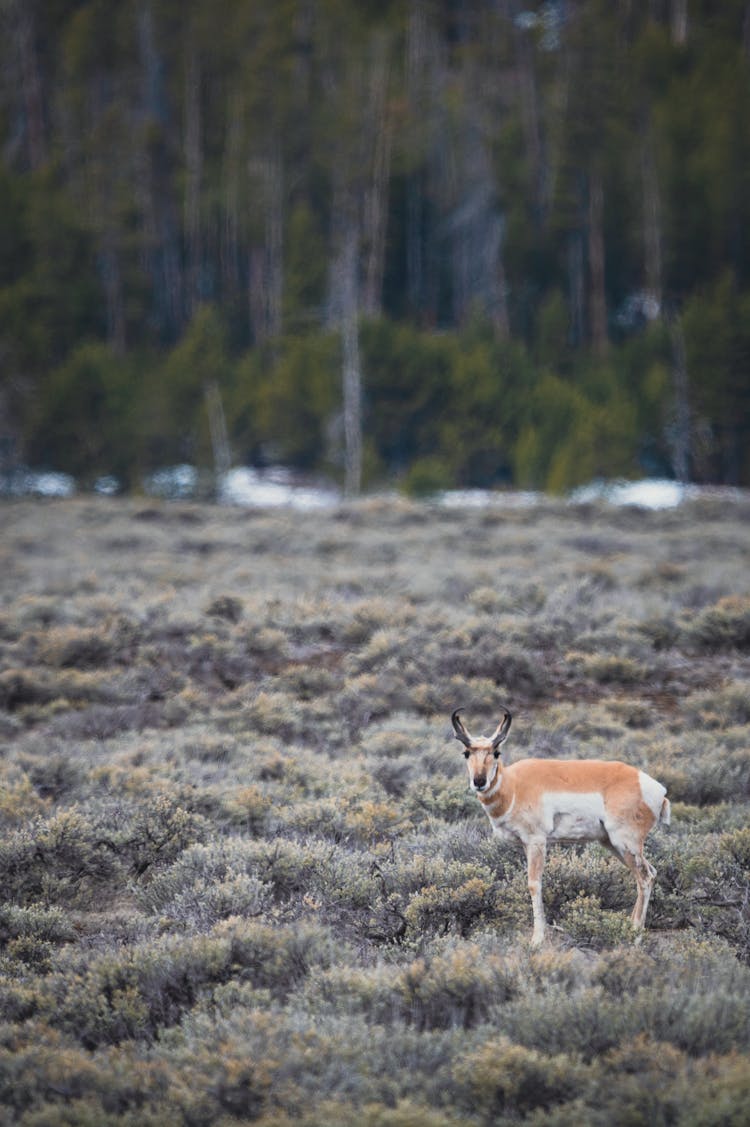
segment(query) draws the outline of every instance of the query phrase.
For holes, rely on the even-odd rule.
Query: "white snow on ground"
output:
[[[571,504],[580,504],[600,500],[615,506],[632,506],[654,510],[673,508],[686,501],[702,498],[729,502],[742,500],[748,496],[749,491],[727,486],[701,486],[682,483],[667,479],[644,479],[640,481],[597,481],[573,491],[569,496]]]
[[[231,469],[219,479],[217,499],[221,503],[249,507],[283,507],[300,510],[327,509],[342,502],[342,493],[334,485],[316,485],[281,466],[261,470],[239,465]],[[748,490],[729,487],[707,487],[683,484],[672,480],[651,478],[638,481],[594,481],[571,492],[567,497],[568,504],[579,505],[595,502],[653,510],[674,508],[687,500],[709,498],[729,503],[750,497]],[[444,491],[426,500],[448,509],[488,508],[503,509],[532,508],[550,498],[539,491],[466,489]],[[143,489],[149,495],[165,499],[209,498],[212,491],[212,475],[201,474],[193,465],[184,464],[158,469],[144,480]],[[70,497],[76,493],[76,482],[68,474],[20,468],[0,477],[0,496]],[[115,495],[120,487],[116,477],[107,476],[97,479],[93,490],[100,495]],[[382,492],[376,496],[399,498],[401,494]]]
[[[144,479],[143,485],[146,493],[152,496],[174,499],[183,499],[190,498],[194,495],[198,485],[198,470],[194,466],[187,464],[183,464],[161,468]]]
[[[578,488],[567,495],[568,503],[576,506],[599,501],[617,507],[637,507],[642,509],[657,510],[675,508],[685,501],[706,498],[731,502],[748,497],[748,491],[730,487],[708,487],[684,484],[668,479],[644,479],[640,481],[596,481]],[[458,490],[441,493],[437,499],[442,506],[452,508],[484,507],[517,508],[532,507],[549,498],[544,493],[529,491],[512,491]]]
[[[296,484],[288,471],[278,469],[274,471],[262,472],[249,467],[235,467],[222,476],[219,486],[218,499],[224,503],[248,506],[268,507],[283,506],[303,510],[327,508],[337,505],[341,498],[339,492],[331,488],[325,488]]]
[[[33,496],[55,498],[73,496],[76,492],[76,485],[74,479],[69,475],[64,473],[43,471],[37,471],[24,467],[20,467],[5,475],[0,475],[0,495],[13,496]]]
[[[691,495],[690,487],[676,481],[665,479],[645,479],[637,482],[621,481],[596,481],[573,491],[568,498],[572,504],[579,504],[599,500],[603,500],[615,506],[636,506],[652,510],[674,508]]]
[[[513,490],[505,491],[497,491],[478,489],[466,489],[464,490],[450,490],[440,493],[437,498],[439,505],[448,508],[481,508],[489,506],[496,506],[512,508],[521,508],[532,507],[544,499],[544,494],[538,492]]]

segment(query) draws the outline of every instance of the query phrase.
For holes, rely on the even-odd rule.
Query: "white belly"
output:
[[[605,811],[603,798],[600,794],[590,793],[561,792],[545,794],[543,801],[544,825],[548,840],[564,842],[605,840],[607,836],[604,826]]]

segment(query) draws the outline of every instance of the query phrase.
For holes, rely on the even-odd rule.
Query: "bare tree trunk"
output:
[[[671,5],[671,16],[670,20],[671,28],[671,36],[673,44],[680,46],[684,46],[687,42],[689,25],[688,20],[688,11],[687,0],[672,0]]]
[[[164,142],[151,139],[159,136],[159,127],[165,127],[167,122],[166,97],[164,91],[163,62],[156,45],[152,7],[151,2],[144,2],[139,9],[137,23],[139,57],[143,77],[142,118],[142,133],[136,151],[136,195],[139,202],[143,226],[142,249],[142,265],[152,285],[156,318],[162,329],[173,335],[181,327],[184,317],[182,261],[179,238],[178,207],[172,193],[172,185]]]
[[[409,308],[414,314],[421,311],[424,292],[424,188],[420,171],[414,170],[408,178],[406,188],[406,294]],[[424,66],[426,53],[426,24],[423,0],[412,0],[409,8],[406,35],[406,92],[409,106],[414,117],[419,117],[422,106]]]
[[[602,179],[600,172],[590,174],[589,183],[589,205],[588,248],[590,283],[590,303],[591,337],[594,349],[601,355],[606,352],[608,342],[607,331],[607,314],[605,280],[605,252],[603,222],[603,211],[604,199]]]
[[[9,485],[11,473],[19,463],[21,454],[19,437],[21,430],[16,424],[11,406],[11,386],[7,380],[4,386],[0,386],[0,486],[6,478]]]
[[[538,103],[537,86],[533,54],[528,33],[519,24],[517,18],[517,4],[512,3],[510,14],[516,61],[514,73],[518,89],[524,137],[534,195],[534,209],[537,219],[542,220],[546,213],[549,200],[549,188],[542,148],[542,135]]]
[[[677,313],[670,320],[673,360],[673,386],[674,398],[670,421],[667,428],[667,439],[671,452],[673,469],[678,482],[688,482],[691,454],[691,428],[685,343],[680,317]]]
[[[341,257],[341,289],[343,302],[342,317],[342,377],[345,454],[345,492],[347,496],[356,496],[361,492],[362,460],[361,375],[358,332],[358,234],[355,222],[349,222]]]
[[[47,142],[44,118],[42,84],[40,72],[34,21],[34,6],[30,0],[15,0],[14,8],[16,40],[20,67],[20,80],[27,134],[29,167],[33,170],[44,164],[47,158]]]
[[[136,172],[135,181],[135,191],[142,223],[141,236],[139,240],[141,267],[149,278],[155,294],[158,290],[158,271],[156,265],[159,230],[155,200],[153,156],[146,139],[153,127],[162,118],[161,77],[161,67],[155,43],[152,7],[150,3],[145,3],[139,9],[137,19],[139,58],[142,72],[141,129],[134,155]]]
[[[122,356],[126,350],[126,327],[124,301],[119,255],[116,243],[116,234],[112,220],[108,215],[105,219],[105,228],[100,237],[102,248],[100,256],[100,266],[106,302],[107,339],[114,352]]]
[[[241,97],[236,93],[229,98],[227,132],[224,152],[222,173],[224,202],[220,249],[221,272],[224,288],[231,293],[235,293],[239,287],[240,271],[240,249],[239,245],[240,217],[242,118]]]
[[[503,253],[504,222],[500,214],[493,216],[488,226],[485,244],[486,265],[485,272],[490,282],[490,290],[488,294],[488,314],[498,336],[504,339],[510,337],[510,324],[508,306],[508,288]]]
[[[156,47],[152,5],[151,0],[144,0],[139,7],[137,15],[137,30],[139,55],[143,73],[143,94],[142,103],[146,118],[155,121],[162,121],[165,116],[163,73],[163,64]]]
[[[203,158],[201,111],[200,102],[200,67],[191,29],[188,40],[185,69],[185,168],[186,174],[184,212],[187,268],[187,290],[188,314],[192,313],[200,302],[202,287],[202,238],[200,208]]]
[[[420,179],[413,173],[409,178],[407,186],[406,243],[406,288],[409,311],[414,315],[418,315],[422,310],[424,282],[423,243],[423,187]]]
[[[325,326],[334,331],[340,330],[345,315],[346,305],[346,272],[344,268],[344,259],[347,240],[350,230],[354,226],[351,195],[351,190],[348,185],[349,172],[347,163],[342,153],[337,153],[334,161],[331,215],[330,248],[328,264],[327,293],[325,315]]]
[[[89,80],[88,112],[82,121],[84,136],[80,193],[85,205],[91,230],[94,234],[97,248],[96,265],[104,295],[107,341],[114,352],[122,356],[126,349],[126,326],[125,301],[121,262],[122,255],[120,202],[122,187],[122,169],[118,162],[120,136],[116,129],[116,114],[105,133],[102,126],[113,106],[107,74],[103,68],[97,68]]]
[[[386,40],[381,35],[375,43],[371,78],[369,131],[373,156],[370,183],[365,193],[364,208],[364,238],[366,253],[362,308],[367,315],[376,316],[381,312],[388,209],[388,192],[393,131],[388,108],[388,83],[389,71]]]
[[[479,314],[489,319],[500,335],[507,335],[509,330],[506,280],[503,259],[504,220],[499,207],[496,178],[486,139],[487,129],[479,97],[471,87],[471,75],[467,72],[464,77],[462,122],[451,149],[453,160],[453,175],[446,183],[446,202],[450,207],[449,220],[453,317],[456,323],[465,324],[472,315]]]
[[[267,339],[268,334],[267,317],[267,310],[265,298],[266,290],[266,278],[264,249],[259,246],[252,246],[249,251],[248,266],[248,311],[251,331],[253,339],[256,343],[260,343]]]
[[[276,143],[269,167],[269,182],[267,206],[267,240],[269,267],[269,332],[272,337],[281,334],[283,313],[283,282],[284,278],[283,259],[283,172],[280,146]]]
[[[231,468],[231,454],[227,428],[221,393],[218,384],[214,379],[205,384],[204,390],[214,462],[214,470],[217,487],[220,479]]]
[[[580,230],[574,230],[569,233],[567,252],[567,265],[569,292],[570,332],[571,345],[577,346],[583,342],[585,330],[584,267],[583,235]]]
[[[250,161],[251,174],[256,180],[264,218],[264,245],[252,247],[250,253],[249,303],[251,328],[256,341],[262,341],[279,335],[282,328],[283,306],[283,187],[281,149],[276,145],[270,157]]]
[[[663,272],[661,213],[659,186],[654,158],[651,129],[644,130],[644,137],[641,148],[641,170],[643,213],[643,236],[646,288],[661,309],[663,294]]]
[[[342,348],[342,404],[344,451],[344,483],[346,496],[356,496],[361,491],[362,449],[361,387],[362,382],[358,336],[360,235],[357,217],[358,211],[355,189],[350,182],[351,174],[347,154],[339,152],[334,169],[332,212],[332,249],[328,285],[327,321],[330,328],[340,331]]]

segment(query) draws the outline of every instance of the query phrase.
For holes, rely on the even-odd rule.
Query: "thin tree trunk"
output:
[[[650,127],[644,131],[644,137],[641,148],[641,170],[643,213],[643,238],[646,288],[661,310],[663,294],[663,270],[662,247],[661,210],[659,187],[654,158],[653,143]]]
[[[425,192],[424,173],[418,165],[408,173],[406,192],[406,293],[409,312],[416,317],[423,313],[425,294],[425,215],[424,198]],[[425,128],[424,116],[426,108],[425,76],[428,50],[428,33],[424,0],[411,0],[408,13],[406,45],[406,91],[411,119],[416,132],[422,134]]]
[[[248,313],[252,338],[255,343],[261,343],[268,337],[265,295],[266,291],[265,264],[265,257],[263,248],[258,246],[252,246],[249,251],[248,264]]]
[[[492,217],[487,233],[488,237],[485,244],[485,251],[487,258],[486,272],[491,285],[488,308],[490,319],[499,337],[506,340],[510,334],[510,324],[508,306],[508,288],[503,253],[504,221],[499,214]]]
[[[371,94],[370,131],[373,156],[371,179],[365,195],[364,218],[364,240],[367,249],[362,304],[363,311],[370,316],[377,316],[381,313],[388,210],[388,192],[392,143],[392,125],[388,109],[388,80],[389,72],[386,40],[381,36],[375,44],[371,81]]]
[[[268,313],[269,335],[278,336],[282,331],[284,266],[283,261],[283,174],[280,148],[277,143],[269,165],[269,181],[267,207],[267,240],[269,271],[269,309]]]
[[[687,42],[689,28],[687,0],[672,0],[671,7],[671,16],[670,20],[671,28],[671,36],[673,44],[680,46],[684,46]]]
[[[231,454],[226,421],[221,394],[218,384],[214,379],[205,384],[204,390],[214,462],[214,469],[217,487],[220,479],[231,468]]]
[[[342,315],[342,368],[345,457],[345,492],[347,496],[357,496],[361,490],[362,464],[362,440],[361,375],[358,330],[358,234],[355,222],[351,222],[348,227],[341,257],[343,310]]]
[[[240,221],[240,194],[242,126],[242,110],[240,96],[236,93],[229,99],[228,112],[228,121],[222,172],[224,204],[223,210],[220,251],[222,280],[225,289],[230,293],[235,293],[239,287],[240,271],[240,248],[239,243]]]
[[[543,220],[547,210],[549,198],[549,190],[542,150],[542,135],[538,103],[537,86],[533,54],[528,33],[517,22],[517,4],[511,4],[511,17],[516,63],[514,72],[519,94],[521,117],[534,197],[534,211],[538,220]]]
[[[185,163],[186,179],[184,204],[188,291],[188,313],[192,314],[201,299],[202,249],[202,238],[200,208],[203,159],[200,96],[200,66],[191,30],[189,37],[185,69]]]
[[[424,285],[423,242],[423,188],[420,177],[414,172],[409,178],[407,186],[406,243],[406,288],[409,311],[414,315],[419,315],[422,311]]]
[[[100,256],[100,266],[106,301],[107,339],[113,351],[119,355],[124,355],[126,348],[126,327],[122,278],[119,255],[116,244],[116,234],[112,219],[108,216],[105,220],[106,227],[101,236],[102,250]]]
[[[20,80],[27,134],[29,167],[34,170],[44,164],[47,158],[47,142],[44,118],[42,86],[35,32],[33,6],[30,0],[16,0],[14,7],[17,47],[20,66]]]
[[[582,343],[585,331],[584,268],[583,235],[580,230],[574,230],[569,233],[567,251],[567,265],[569,297],[570,337],[572,346],[576,347]]]
[[[181,328],[184,318],[182,255],[180,247],[179,206],[174,194],[173,180],[163,137],[168,127],[167,101],[164,88],[164,64],[157,47],[151,2],[144,2],[139,9],[137,23],[139,60],[142,74],[142,95],[141,104],[142,128],[136,152],[136,193],[142,217],[143,237],[142,264],[152,286],[156,320],[163,331],[172,337]]]
[[[142,73],[141,128],[134,151],[135,175],[135,192],[138,203],[141,222],[139,245],[140,249],[140,264],[150,281],[154,295],[157,299],[160,288],[157,247],[159,240],[155,186],[154,157],[147,140],[155,124],[161,120],[163,110],[161,94],[161,66],[156,48],[152,10],[150,2],[140,6],[137,22],[139,59]]]
[[[250,253],[249,303],[251,327],[255,340],[262,341],[279,335],[282,328],[283,306],[283,186],[281,152],[277,145],[271,157],[250,161],[251,173],[257,181],[257,190],[264,216],[263,245],[252,247]]]
[[[148,120],[162,122],[165,117],[165,105],[163,71],[163,63],[156,46],[152,4],[150,0],[146,0],[139,7],[137,15],[137,27],[139,58],[143,72],[143,89],[142,106]]]
[[[590,286],[590,304],[591,336],[593,347],[600,355],[606,352],[608,342],[607,333],[607,314],[605,280],[605,252],[603,222],[604,195],[601,174],[596,172],[589,177],[589,212],[588,243]]]
[[[680,317],[676,314],[670,321],[673,361],[672,365],[674,398],[671,423],[668,427],[667,438],[671,450],[673,470],[678,481],[686,483],[689,479],[689,473],[691,449],[691,428],[685,343]]]

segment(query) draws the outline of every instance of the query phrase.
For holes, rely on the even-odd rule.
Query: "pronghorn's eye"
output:
[[[468,749],[462,754],[464,754],[464,758],[468,760],[468,759],[470,756],[470,752]]]
[[[500,753],[499,749],[496,749],[493,753],[495,760],[499,759]]]

